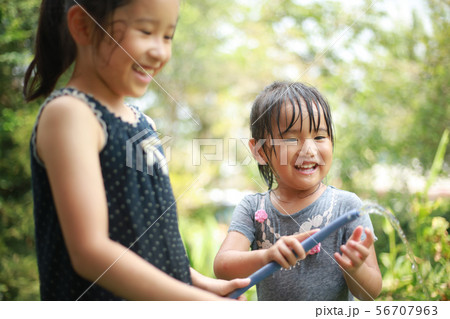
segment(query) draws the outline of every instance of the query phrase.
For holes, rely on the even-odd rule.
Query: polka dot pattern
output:
[[[110,112],[96,100],[90,96],[71,88],[66,88],[54,92],[41,109],[53,98],[63,95],[71,95],[81,99],[89,105],[103,127],[107,138],[107,143],[99,155],[109,211],[109,237],[129,248],[156,267],[179,280],[191,284],[189,261],[179,232],[175,201],[168,175],[159,166],[159,161],[148,161],[148,156],[157,157],[142,150],[143,163],[153,163],[151,167],[140,168],[136,160],[137,145],[149,137],[154,138],[156,134],[144,115],[135,110],[138,120],[135,125],[123,121]],[[42,300],[76,300],[83,294],[82,300],[119,300],[121,299],[97,285],[93,285],[76,274],[72,268],[67,250],[65,246],[57,216],[46,171],[36,154],[35,147],[35,129],[31,141],[31,159],[33,190],[36,244]],[[127,141],[133,140],[133,148],[132,165],[127,165]],[[154,151],[163,153],[161,145],[156,144]],[[138,140],[135,136],[141,136]]]

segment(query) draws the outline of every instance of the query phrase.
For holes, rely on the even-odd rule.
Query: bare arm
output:
[[[382,279],[377,260],[374,245],[373,246],[374,238],[372,233],[369,229],[365,229],[366,237],[365,241],[359,241],[362,233],[362,227],[357,227],[345,245],[341,246],[342,256],[338,253],[335,253],[336,260],[342,268],[345,279],[350,290],[354,296],[361,300],[372,300],[378,296],[381,291],[382,285]]]
[[[242,277],[247,277],[255,271],[268,263],[265,252],[264,250],[259,250],[249,251],[250,243],[248,239],[243,234],[234,231],[229,232],[217,254],[214,261],[214,271],[217,277],[223,279],[230,279]]]
[[[241,233],[233,231],[228,234],[217,254],[214,263],[214,269],[215,273],[218,278],[227,279],[247,277],[271,261],[275,261],[285,268],[292,266],[300,259],[303,259],[307,256],[300,242],[319,230],[316,230],[300,234],[289,236],[283,236],[272,246],[268,249],[264,249],[249,251],[250,243],[248,239]]]
[[[183,283],[169,276],[117,242],[110,240],[108,234],[108,211],[98,154],[103,144],[104,137],[100,126],[92,113],[85,104],[71,97],[61,97],[48,104],[41,117],[38,129],[37,141],[38,153],[46,166],[65,242],[75,271],[81,276],[100,285],[117,295],[130,300],[220,300],[218,296]]]

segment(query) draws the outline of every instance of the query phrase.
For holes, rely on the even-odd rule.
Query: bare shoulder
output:
[[[90,109],[88,105],[79,99],[71,96],[61,96],[54,99],[47,104],[42,112],[39,125],[43,122],[46,123],[55,121],[59,123],[63,122],[66,124],[74,121],[81,118],[88,121],[87,123],[79,123],[89,125],[91,119],[95,120],[95,117],[93,113]]]
[[[70,96],[61,96],[49,102],[43,110],[39,120],[36,139],[39,157],[43,159],[42,155],[50,149],[54,149],[61,145],[83,144],[84,147],[88,147],[95,148],[99,151],[104,145],[105,137],[102,128],[95,115],[87,104],[77,98]]]

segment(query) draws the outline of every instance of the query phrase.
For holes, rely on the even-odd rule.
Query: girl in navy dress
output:
[[[153,121],[137,109],[123,102],[126,96],[138,97],[144,94],[153,78],[170,59],[172,40],[177,25],[179,0],[44,0],[41,5],[40,20],[37,32],[35,56],[26,73],[23,91],[28,102],[40,97],[47,97],[40,110],[31,139],[31,158],[37,254],[41,288],[41,299],[46,300],[184,300],[216,300],[249,283],[247,279],[227,281],[204,277],[191,268],[179,233],[175,203],[160,142],[157,137]],[[56,81],[72,64],[74,69],[66,87],[55,91]]]

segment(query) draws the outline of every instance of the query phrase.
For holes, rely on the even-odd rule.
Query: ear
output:
[[[80,45],[90,45],[92,42],[92,37],[94,26],[94,22],[88,15],[85,10],[78,5],[73,5],[69,10],[67,14],[67,24],[71,35],[75,42]]]
[[[248,144],[252,154],[256,161],[261,165],[267,165],[267,159],[262,149],[263,143],[264,145],[265,140],[261,140],[257,142],[254,138],[253,138],[249,140],[249,144]]]

